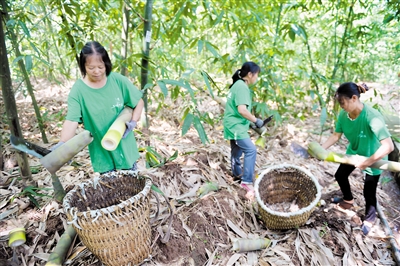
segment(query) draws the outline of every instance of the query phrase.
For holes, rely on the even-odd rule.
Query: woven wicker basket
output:
[[[321,196],[321,188],[316,178],[308,171],[298,166],[287,164],[280,165],[271,167],[263,171],[256,180],[255,185],[255,193],[259,208],[259,212],[263,221],[268,229],[289,229],[296,228],[305,224],[314,208],[319,201]],[[282,212],[274,210],[266,206],[281,203],[293,203],[298,204],[299,210],[291,212]]]
[[[101,260],[103,264],[112,266],[131,265],[137,265],[148,259],[151,254],[151,238],[150,215],[149,197],[152,183],[150,179],[146,178],[138,178],[137,172],[131,171],[118,171],[105,174],[94,180],[79,184],[75,189],[68,192],[64,199],[63,205],[69,222],[75,229],[81,240],[89,250]]]

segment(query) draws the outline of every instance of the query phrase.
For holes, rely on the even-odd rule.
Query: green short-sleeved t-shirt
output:
[[[350,143],[347,148],[346,154],[353,155],[357,154],[368,157],[374,154],[379,147],[381,146],[380,141],[391,136],[386,126],[383,116],[376,110],[364,103],[364,107],[359,116],[353,121],[349,119],[346,111],[342,110],[339,115],[335,131],[338,133],[343,133]],[[382,173],[382,170],[370,168],[366,168],[365,173],[372,175],[377,175]]]
[[[126,138],[121,140],[117,148],[113,151],[105,150],[101,145],[101,141],[111,125],[126,105],[134,109],[142,97],[142,92],[136,87],[125,77],[117,73],[111,72],[104,87],[98,89],[94,89],[86,85],[82,79],[77,80],[70,91],[68,98],[68,110],[66,120],[83,123],[86,130],[90,131],[94,138],[91,144],[89,144],[89,150],[92,166],[95,172],[105,172],[114,169],[130,169],[140,156],[137,147],[136,140],[133,133],[128,134]]]
[[[224,128],[224,138],[230,140],[234,140],[250,138],[248,132],[250,121],[243,117],[238,111],[238,105],[246,105],[250,112],[252,103],[250,90],[247,85],[243,80],[237,80],[231,88],[227,96],[227,100],[225,109],[223,122]]]

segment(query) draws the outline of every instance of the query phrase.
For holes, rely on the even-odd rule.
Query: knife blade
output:
[[[270,116],[263,121],[263,126],[264,126],[272,120],[273,116],[272,114],[271,116]]]
[[[263,125],[259,128],[265,127],[264,126],[272,120],[273,116],[272,114],[271,116],[270,116],[263,121]],[[250,125],[252,129],[256,130],[257,128],[257,126],[252,122],[251,121]]]
[[[18,150],[39,158],[41,158],[45,156],[51,152],[51,150],[45,148],[27,141],[25,139],[11,135],[10,138],[10,142],[13,147]]]
[[[308,150],[303,147],[299,144],[293,141],[290,146],[292,152],[301,157],[307,159],[309,158],[309,155]]]

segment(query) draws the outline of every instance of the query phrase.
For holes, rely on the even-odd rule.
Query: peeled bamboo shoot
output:
[[[318,159],[323,160],[330,162],[340,163],[344,164],[355,165],[359,163],[368,159],[368,157],[357,155],[343,155],[332,152],[329,152],[324,149],[316,142],[309,143],[308,150],[310,154]],[[384,160],[379,160],[371,165],[369,167],[384,170],[388,170],[394,172],[400,172],[400,163],[392,161]]]
[[[132,117],[132,113],[133,111],[130,107],[125,107],[110,127],[107,132],[104,136],[101,142],[102,147],[107,150],[112,151],[116,149],[126,129],[126,127],[125,123],[130,121]]]
[[[90,132],[85,130],[74,137],[47,155],[40,159],[41,164],[53,175],[58,170],[66,163],[74,157],[78,153],[90,143],[93,139]]]
[[[233,245],[232,249],[239,252],[244,252],[257,250],[266,248],[271,244],[271,240],[267,238],[261,238],[257,239],[237,239],[233,240]]]

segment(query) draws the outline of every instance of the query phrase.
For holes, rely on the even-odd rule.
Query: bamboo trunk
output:
[[[2,10],[0,13],[0,57],[0,78],[2,93],[2,97],[4,104],[4,108],[6,112],[8,122],[11,134],[18,137],[22,137],[21,129],[19,121],[18,115],[12,83],[8,58],[6,44],[6,38],[4,28],[3,30],[4,21],[7,21],[7,1],[3,0],[0,1]],[[33,181],[32,178],[27,155],[24,153],[17,153],[16,156],[19,168],[21,172],[21,176],[29,181]]]
[[[357,155],[343,155],[332,152],[329,152],[324,149],[316,142],[309,143],[308,150],[310,155],[316,157],[317,159],[324,160],[329,162],[342,163],[344,164],[355,165],[361,161],[364,161],[368,159],[368,157]],[[400,172],[400,163],[391,161],[383,160],[379,160],[371,165],[369,167],[384,170],[388,170],[394,172]]]
[[[143,46],[142,50],[141,81],[141,89],[143,92],[144,109],[145,125],[143,125],[147,131],[149,127],[148,118],[148,94],[145,88],[148,82],[148,73],[150,54],[151,29],[152,25],[152,18],[153,0],[147,0],[146,2],[144,18]]]

